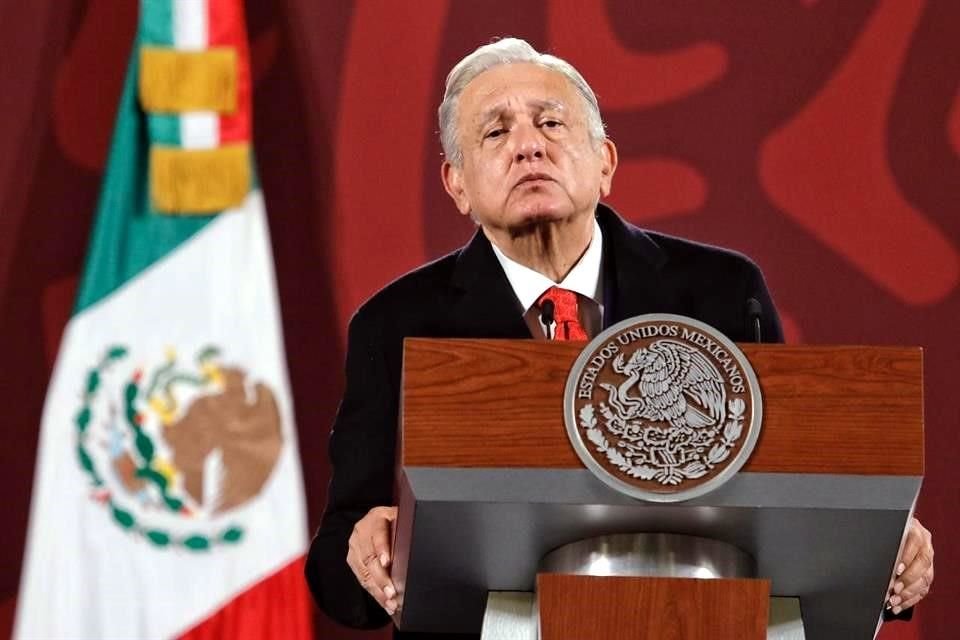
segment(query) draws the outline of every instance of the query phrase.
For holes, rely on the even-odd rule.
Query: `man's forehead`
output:
[[[558,71],[530,63],[513,63],[496,66],[481,73],[466,86],[461,97],[461,108],[468,106],[461,112],[472,119],[484,119],[507,111],[521,108],[538,110],[551,109],[569,109],[576,103],[575,89],[567,78]]]

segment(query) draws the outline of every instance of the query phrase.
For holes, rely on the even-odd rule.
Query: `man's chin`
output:
[[[557,225],[572,222],[580,217],[574,212],[570,211],[569,206],[544,205],[535,207],[526,208],[516,212],[512,217],[510,227],[517,230],[526,229],[530,231],[546,225]]]
[[[546,223],[552,223],[561,222],[571,217],[571,213],[568,208],[555,203],[547,202],[541,203],[532,203],[528,206],[517,209],[511,217],[518,226],[534,226]]]

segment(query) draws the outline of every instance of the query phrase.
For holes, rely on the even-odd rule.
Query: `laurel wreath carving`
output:
[[[626,428],[618,418],[605,403],[600,402],[597,409],[591,404],[585,404],[579,411],[578,419],[588,441],[593,444],[597,451],[603,453],[611,464],[627,476],[646,481],[654,481],[666,486],[677,485],[685,480],[701,478],[726,460],[742,435],[746,405],[740,397],[727,402],[727,419],[722,429],[710,429],[682,434],[690,439],[695,451],[692,459],[672,462],[658,460],[650,453],[648,440],[651,432],[658,438],[671,438],[670,434],[651,426],[646,426],[647,431],[638,427]],[[605,430],[601,428],[596,414],[598,410],[604,420]],[[612,444],[607,434],[617,436],[617,441]]]
[[[230,525],[212,537],[201,533],[179,536],[161,528],[153,527],[139,522],[134,514],[117,503],[105,488],[105,483],[88,450],[88,428],[94,418],[92,404],[101,388],[103,375],[113,363],[128,356],[128,348],[121,346],[112,346],[107,349],[99,362],[87,372],[86,381],[82,396],[82,404],[74,419],[78,438],[77,453],[81,468],[89,477],[94,490],[106,491],[104,501],[116,523],[124,529],[142,536],[156,547],[173,547],[180,546],[193,551],[206,551],[217,545],[229,545],[239,543],[245,534],[240,526]],[[134,404],[139,395],[139,385],[135,376],[124,387],[124,414],[127,425],[132,431],[134,446],[140,458],[135,474],[140,478],[156,486],[167,508],[175,513],[183,510],[183,502],[167,493],[167,479],[150,467],[155,449],[153,441],[140,425],[141,418]],[[216,349],[209,347],[198,353],[198,362],[216,354]],[[151,386],[155,385],[158,376],[154,376],[154,382]]]

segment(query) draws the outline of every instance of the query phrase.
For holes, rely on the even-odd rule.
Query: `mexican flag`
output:
[[[302,481],[267,224],[251,151],[250,73],[241,0],[142,0],[139,29],[122,97],[90,246],[72,317],[65,331],[44,408],[15,631],[16,638],[310,638],[311,609],[301,570],[307,543]]]

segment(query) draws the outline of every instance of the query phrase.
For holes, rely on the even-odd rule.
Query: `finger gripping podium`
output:
[[[743,590],[708,593],[710,586],[648,577],[600,581],[538,571],[549,552],[574,542],[613,534],[666,533],[708,538],[739,548],[754,559],[758,582],[769,581],[769,595],[799,597],[807,638],[829,639],[871,638],[880,616],[891,571],[923,477],[922,351],[918,348],[757,345],[739,345],[757,373],[764,400],[763,432],[751,457],[739,474],[714,492],[677,504],[642,503],[612,490],[585,469],[569,443],[563,424],[563,392],[569,370],[583,344],[527,340],[408,339],[405,344],[398,448],[394,580],[402,594],[402,609],[394,620],[402,630],[479,633],[488,591],[533,591],[539,581],[541,632],[571,619],[575,606],[598,612],[593,625],[613,624],[602,603],[620,602],[612,611],[686,597],[679,590],[705,590],[699,597],[728,599],[696,609],[651,605],[615,621],[616,627],[595,637],[647,637],[645,629],[623,630],[624,620],[682,627],[690,638],[694,628],[708,628],[716,640],[728,624],[719,612],[738,603],[748,612],[744,620],[766,619],[764,591],[750,580],[738,580]]]

